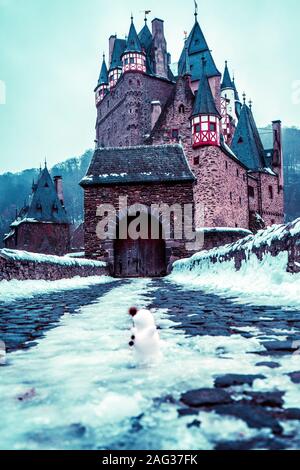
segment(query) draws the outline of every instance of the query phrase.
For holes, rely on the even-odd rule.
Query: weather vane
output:
[[[145,24],[147,21],[147,14],[148,16],[151,12],[151,10],[144,10],[140,12],[143,12],[145,16],[144,18]]]
[[[198,10],[198,5],[196,1],[197,0],[194,0],[195,7],[195,11],[194,16],[195,14],[195,19],[197,22]]]

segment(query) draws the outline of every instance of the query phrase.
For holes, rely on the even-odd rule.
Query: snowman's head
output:
[[[135,307],[131,307],[128,312],[131,317],[136,317],[134,316],[138,313],[138,309]]]
[[[152,314],[149,310],[144,309],[140,310],[139,310],[133,318],[134,324],[136,328],[140,330],[154,326],[155,324],[154,318]]]

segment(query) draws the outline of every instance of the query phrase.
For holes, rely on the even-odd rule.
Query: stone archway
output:
[[[117,238],[114,242],[114,275],[117,277],[161,277],[165,275],[167,270],[166,255],[166,245],[163,237],[161,223],[160,226],[160,235],[158,239],[151,239],[151,224],[154,219],[148,214],[148,239],[143,239],[133,240],[129,237],[127,231],[127,240]],[[128,217],[128,227],[132,219],[133,218]]]

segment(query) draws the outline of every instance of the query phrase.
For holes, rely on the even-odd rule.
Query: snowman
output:
[[[129,343],[130,347],[135,349],[136,353],[140,360],[145,361],[151,360],[159,357],[160,349],[160,340],[153,315],[149,310],[143,309],[139,310],[135,307],[129,308],[129,313],[133,320],[133,327],[131,330],[131,339]]]
[[[6,352],[5,343],[2,341],[0,341],[0,366],[6,364]]]

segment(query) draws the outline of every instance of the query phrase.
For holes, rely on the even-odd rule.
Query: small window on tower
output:
[[[238,144],[239,144],[243,143],[243,139],[241,136],[238,140]]]
[[[248,194],[250,198],[254,198],[255,196],[254,188],[251,186],[249,186],[248,189]]]
[[[128,59],[125,59],[125,65],[128,65]]]
[[[180,114],[184,114],[185,112],[185,108],[183,104],[182,103],[179,107],[179,112]]]
[[[200,124],[196,124],[194,127],[195,134],[196,133],[200,133],[201,129],[201,128]]]
[[[134,64],[135,62],[133,57],[131,57],[130,60],[130,64]]]
[[[271,186],[269,186],[269,195],[270,199],[273,199],[273,187]]]
[[[172,138],[174,139],[178,139],[179,137],[179,130],[177,129],[172,129]]]
[[[211,132],[216,132],[216,123],[210,123],[209,128]]]
[[[200,159],[199,161],[199,156],[195,157],[194,158],[194,165],[199,165]]]

